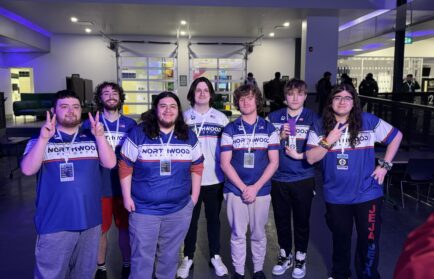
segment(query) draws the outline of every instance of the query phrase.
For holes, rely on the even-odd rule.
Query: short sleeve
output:
[[[138,145],[139,128],[134,128],[130,133],[122,146],[121,151],[121,157],[128,165],[132,165],[137,160],[139,152]]]
[[[228,123],[223,130],[221,141],[221,152],[230,151],[234,150],[233,149],[233,127],[232,129],[233,124],[232,123]]]

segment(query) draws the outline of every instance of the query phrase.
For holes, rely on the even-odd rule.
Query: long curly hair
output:
[[[116,83],[107,81],[105,81],[97,86],[95,90],[94,97],[94,101],[99,111],[103,111],[104,107],[104,105],[101,98],[102,98],[102,92],[105,87],[110,87],[119,94],[119,101],[120,101],[117,107],[117,110],[121,110],[126,97],[124,91],[122,87]]]
[[[335,116],[332,106],[333,99],[335,95],[341,92],[346,91],[352,95],[353,101],[353,106],[348,117],[348,130],[350,135],[349,142],[351,147],[354,148],[358,143],[358,134],[361,129],[362,125],[362,110],[358,96],[358,95],[354,87],[344,83],[337,86],[333,89],[331,94],[329,94],[325,108],[322,115],[323,121],[323,125],[326,137],[332,129],[333,130],[337,122]]]
[[[171,92],[165,91],[158,94],[152,103],[152,108],[141,115],[143,130],[149,138],[155,138],[159,137],[160,130],[158,122],[158,118],[157,114],[158,108],[158,104],[161,99],[168,97],[172,98],[176,101],[178,108],[178,115],[175,121],[174,135],[181,140],[188,140],[188,127],[184,120],[180,101],[177,95]]]

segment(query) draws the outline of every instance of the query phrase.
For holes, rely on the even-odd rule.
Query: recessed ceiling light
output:
[[[72,17],[70,18],[71,22],[76,22],[79,20],[75,17]]]
[[[284,22],[283,25],[285,27],[289,27],[290,25],[290,23],[288,22]]]
[[[269,33],[270,38],[271,37],[274,37],[276,35],[274,34],[276,33],[273,32]]]
[[[89,28],[86,28],[85,31],[86,33],[90,33],[93,31]]]
[[[352,50],[356,52],[363,51],[363,49],[357,48]]]
[[[186,25],[187,23],[187,21],[183,20],[181,20],[180,23],[182,25]]]
[[[187,35],[186,34],[186,32],[184,31],[180,31],[180,35],[183,36]]]
[[[395,41],[395,38],[390,39],[393,41]]]

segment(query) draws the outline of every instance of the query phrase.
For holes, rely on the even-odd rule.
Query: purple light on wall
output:
[[[369,44],[365,45],[362,47],[360,47],[364,50],[370,50],[379,48],[385,45],[382,43],[372,43],[374,44]]]
[[[351,50],[345,50],[344,51],[340,51],[339,50],[338,55],[344,56],[347,56],[354,55],[355,52]]]
[[[425,36],[434,35],[434,30],[420,30],[418,31],[410,32],[406,33],[406,36],[409,37],[421,37]]]
[[[1,15],[9,19],[22,25],[39,33],[47,37],[51,37],[52,33],[42,28],[37,25],[18,15],[12,12],[1,7],[0,8],[0,15]]]

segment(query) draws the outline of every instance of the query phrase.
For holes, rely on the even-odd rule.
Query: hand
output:
[[[384,181],[385,175],[387,174],[387,170],[386,169],[381,167],[382,166],[377,166],[373,173],[370,175],[376,180],[377,180],[380,185],[382,185]]]
[[[242,199],[247,203],[253,203],[256,199],[257,193],[258,191],[256,186],[252,185],[251,185],[247,187],[246,187],[242,194]]]
[[[285,146],[285,151],[286,155],[287,155],[292,158],[296,160],[302,160],[303,158],[303,153],[298,153],[296,149],[292,149],[288,146]]]
[[[134,202],[131,197],[130,195],[129,197],[124,197],[123,199],[123,203],[125,208],[129,213],[130,211],[130,213],[135,211],[135,206]]]
[[[280,139],[283,140],[288,139],[289,134],[290,136],[290,131],[289,124],[286,123],[281,126]]]
[[[45,139],[49,139],[54,136],[55,130],[56,120],[56,116],[54,113],[51,119],[50,114],[48,110],[46,113],[46,120],[44,124],[41,128],[40,134],[40,138]]]
[[[91,132],[95,137],[99,137],[104,136],[104,129],[103,125],[99,122],[99,110],[96,114],[95,119],[89,111],[89,119],[91,126]]]
[[[343,125],[341,128],[338,128],[340,123],[338,122],[337,122],[333,130],[331,130],[327,136],[326,140],[328,144],[332,145],[339,140],[343,132],[348,126],[348,124]]]

